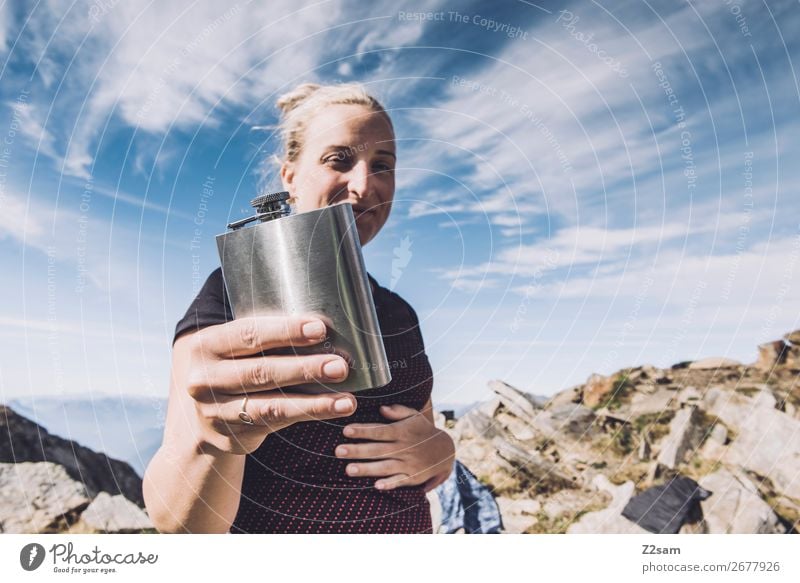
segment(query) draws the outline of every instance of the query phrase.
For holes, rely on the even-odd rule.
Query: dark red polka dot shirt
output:
[[[430,397],[433,383],[431,366],[425,353],[416,313],[400,296],[382,287],[370,276],[376,310],[393,379],[387,386],[355,393],[358,404],[355,414],[342,419],[301,422],[269,435],[259,449],[247,456],[239,509],[230,533],[433,533],[429,503],[421,486],[403,487],[388,491],[378,491],[374,486],[377,477],[350,477],[345,472],[345,466],[355,460],[336,458],[334,451],[339,444],[363,441],[343,437],[342,428],[349,423],[386,423],[391,422],[380,414],[379,406],[399,403],[420,411]],[[188,331],[195,331],[207,326],[224,323],[233,319],[220,267],[209,276],[200,292],[176,327],[175,338]]]

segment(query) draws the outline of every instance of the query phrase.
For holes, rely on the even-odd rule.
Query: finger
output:
[[[247,394],[247,401],[242,394],[237,397],[225,396],[219,403],[217,410],[219,419],[231,425],[250,426],[240,416],[243,410],[255,425],[277,430],[302,421],[323,420],[351,415],[357,407],[356,399],[351,393],[335,394],[283,394],[272,391]]]
[[[382,459],[395,458],[400,453],[396,444],[384,442],[370,442],[372,443],[350,444],[341,444],[335,450],[336,457],[343,459]]]
[[[327,329],[323,321],[312,316],[258,316],[236,319],[227,323],[204,328],[193,336],[193,341],[203,353],[218,358],[227,358],[257,354],[265,350],[290,346],[308,346],[317,344],[325,339]]]
[[[383,416],[391,420],[396,421],[415,416],[420,413],[417,410],[400,404],[394,404],[389,406],[384,405],[380,407],[380,411]]]
[[[329,383],[343,382],[349,374],[349,368],[345,360],[337,355],[318,355],[272,356],[233,359],[218,361],[204,371],[197,370],[198,377],[190,381],[191,386],[195,387],[195,393],[198,386],[211,387],[216,391],[231,393],[239,393],[289,387],[300,384]]]
[[[396,474],[400,468],[400,461],[393,460],[384,460],[372,462],[352,463],[348,464],[345,469],[346,473],[351,476],[378,477],[383,477]]]
[[[378,441],[395,441],[397,434],[397,430],[391,424],[373,423],[356,423],[347,425],[343,429],[343,433],[345,437],[351,438],[366,439]]]
[[[376,481],[375,487],[380,490],[392,490],[399,487],[413,485],[410,481],[410,477],[406,474],[398,474]]]

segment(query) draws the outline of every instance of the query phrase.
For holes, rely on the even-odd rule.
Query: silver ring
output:
[[[243,399],[241,409],[239,413],[239,417],[241,421],[248,425],[254,425],[254,422],[251,416],[246,412],[246,407],[248,398],[246,395]]]

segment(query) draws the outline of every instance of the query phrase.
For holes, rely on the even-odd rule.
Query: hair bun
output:
[[[282,95],[277,99],[276,104],[283,114],[285,115],[296,108],[307,99],[321,87],[319,84],[311,83],[304,83],[299,85],[290,91]]]

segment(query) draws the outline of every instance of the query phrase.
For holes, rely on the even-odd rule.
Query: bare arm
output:
[[[273,389],[316,381],[340,382],[347,377],[347,365],[340,357],[324,354],[284,356],[263,356],[264,350],[284,346],[307,346],[319,343],[326,333],[322,322],[312,330],[307,329],[308,317],[247,317],[179,337],[174,344],[168,409],[162,445],[146,470],[143,485],[145,504],[155,527],[164,533],[227,533],[238,512],[246,455],[258,449],[269,434],[298,422],[348,416],[355,412],[356,402],[351,394],[294,394]],[[246,412],[252,422],[239,416],[246,395]]]
[[[423,415],[433,424],[435,424],[434,418],[433,411],[432,399],[430,397],[424,406],[423,405],[422,411]]]
[[[155,527],[162,533],[227,533],[238,510],[246,456],[222,452],[204,441],[193,421],[195,414],[193,400],[187,392],[177,388],[183,386],[189,371],[191,356],[188,346],[192,333],[179,338],[174,345],[169,399],[163,444],[149,465],[144,477],[143,488],[145,503]]]

